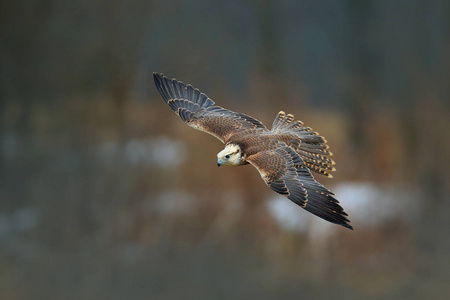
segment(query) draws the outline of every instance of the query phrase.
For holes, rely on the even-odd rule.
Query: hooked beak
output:
[[[223,163],[221,159],[218,159],[217,162],[217,166],[220,167]]]

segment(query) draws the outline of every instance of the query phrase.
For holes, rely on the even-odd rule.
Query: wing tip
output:
[[[161,93],[161,90],[160,90],[164,84],[164,78],[168,78],[163,73],[153,72],[153,78],[156,85],[158,89]]]
[[[340,220],[336,220],[332,221],[331,222],[335,224],[340,225],[351,230],[354,230],[353,226],[350,224],[350,220],[346,217],[348,217],[348,214],[343,210],[339,213]],[[329,221],[328,219],[327,221]]]
[[[342,224],[338,224],[344,227],[354,231],[353,225],[352,227],[349,223],[344,223]]]
[[[164,77],[166,77],[163,73],[153,72],[153,77],[155,81],[156,82],[160,80]]]

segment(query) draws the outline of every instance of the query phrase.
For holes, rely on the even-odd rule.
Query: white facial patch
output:
[[[217,154],[218,160],[220,160],[221,161],[223,165],[230,166],[237,166],[241,164],[241,151],[239,145],[230,144],[226,146],[224,150],[223,150]]]

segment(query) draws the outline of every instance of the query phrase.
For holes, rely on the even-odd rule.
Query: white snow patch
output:
[[[331,187],[331,191],[335,192],[335,198],[339,200],[341,205],[348,214],[352,225],[357,229],[367,227],[375,227],[381,225],[387,221],[397,218],[401,218],[408,221],[418,214],[418,200],[419,194],[417,190],[401,185],[376,185],[372,183],[362,182],[343,182]],[[283,196],[276,195],[267,201],[267,205],[269,212],[272,216],[283,229],[294,232],[308,232],[312,235],[320,235],[329,234],[335,230],[337,226],[302,210],[301,208]]]

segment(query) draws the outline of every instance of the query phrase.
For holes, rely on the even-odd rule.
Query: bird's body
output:
[[[239,166],[249,164],[253,165],[260,173],[263,180],[271,189],[285,196],[308,211],[328,221],[353,229],[349,223],[347,215],[329,190],[315,180],[310,171],[330,177],[333,170],[334,161],[330,158],[331,153],[325,139],[299,121],[294,121],[294,116],[280,111],[276,117],[270,130],[265,127],[261,122],[245,114],[233,112],[218,106],[209,98],[199,90],[174,79],[170,80],[162,74],[153,73],[156,85],[163,98],[182,120],[195,129],[206,132],[216,137],[225,144],[225,148],[218,155],[217,166]]]

